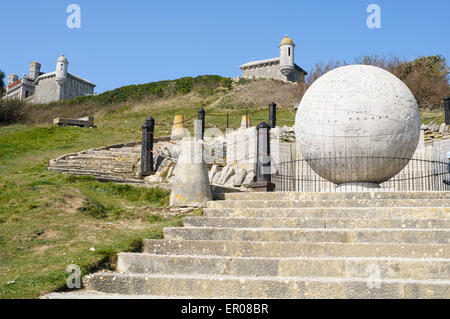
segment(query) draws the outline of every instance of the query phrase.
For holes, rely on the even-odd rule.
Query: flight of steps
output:
[[[138,183],[142,183],[141,179],[136,178],[136,174],[140,168],[141,145],[137,143],[127,143],[82,151],[77,153],[64,155],[54,160],[51,160],[48,168],[65,174],[82,175],[87,175],[92,176],[100,180],[121,182]]]
[[[184,217],[184,227],[164,228],[164,240],[145,240],[142,253],[119,253],[117,272],[101,272],[83,277],[84,289],[78,292],[48,295],[44,298],[183,298],[187,297],[198,298],[450,298],[450,192],[366,192],[358,193],[227,193],[224,201],[209,201],[203,217]]]

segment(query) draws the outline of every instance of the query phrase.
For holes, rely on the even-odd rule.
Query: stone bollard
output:
[[[186,138],[181,141],[181,149],[177,164],[175,168],[174,175],[175,175],[170,196],[170,206],[191,207],[205,207],[207,201],[212,200],[210,185],[208,175],[208,169],[203,157],[204,143],[203,141],[189,138]]]
[[[247,114],[242,116],[241,124],[240,128],[247,128],[251,126],[250,118],[248,113],[245,113]]]
[[[141,170],[140,175],[145,176],[154,175],[153,151],[154,129],[154,123],[155,121],[153,117],[148,117],[145,122],[142,126],[142,137],[141,160]]]
[[[253,191],[258,192],[271,192],[275,190],[275,185],[271,181],[271,167],[270,144],[270,125],[262,121],[257,127],[257,152],[256,175],[256,182],[252,182],[252,187]]]
[[[180,140],[184,138],[185,136],[184,120],[183,115],[175,115],[174,118],[174,120],[172,128],[171,139],[174,140]]]
[[[269,105],[269,124],[271,128],[275,128],[276,126],[276,103],[272,102]]]
[[[450,125],[450,96],[448,96],[444,98],[444,102],[445,116],[445,123],[446,125]]]

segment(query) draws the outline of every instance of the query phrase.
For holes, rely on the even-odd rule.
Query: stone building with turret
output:
[[[36,61],[31,62],[29,74],[23,74],[21,79],[15,74],[8,75],[8,83],[6,89],[4,99],[20,99],[35,103],[47,103],[74,98],[79,96],[90,95],[94,94],[95,84],[80,77],[74,75],[68,72],[68,61],[64,55],[58,58],[55,71],[48,73],[44,73],[40,71],[41,67],[40,63]]]
[[[273,58],[264,60],[249,62],[240,66],[242,73],[242,78],[253,79],[261,78],[276,79],[291,83],[304,82],[307,72],[294,63],[294,51],[295,45],[291,39],[287,35],[282,40],[279,46],[280,50],[280,56]]]

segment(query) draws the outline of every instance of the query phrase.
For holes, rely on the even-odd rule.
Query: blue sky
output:
[[[0,8],[0,25],[2,32],[0,48],[0,68],[7,73],[28,74],[29,62],[36,59],[42,64],[42,71],[49,72],[54,70],[57,57],[64,52],[69,60],[69,72],[87,79],[97,84],[96,92],[100,92],[122,86],[203,74],[216,74],[233,77],[240,74],[239,65],[249,61],[279,56],[278,44],[286,33],[296,42],[295,62],[307,71],[317,62],[333,59],[352,61],[354,57],[366,54],[395,54],[409,59],[425,55],[441,54],[448,60],[450,56],[448,16],[450,9],[450,0],[371,0],[298,0],[292,1],[244,0],[210,1],[146,0],[111,1],[97,0],[22,0],[18,1],[2,1]],[[369,29],[366,25],[366,7],[373,2],[381,7],[381,29]],[[69,29],[66,25],[66,8],[73,3],[81,7],[81,29]]]

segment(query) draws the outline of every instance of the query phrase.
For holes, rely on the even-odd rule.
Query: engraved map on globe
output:
[[[420,116],[416,100],[407,86],[399,79],[389,72],[377,67],[364,65],[348,65],[328,72],[313,83],[302,99],[296,115],[295,130],[300,152],[306,160],[313,159],[309,163],[319,175],[337,184],[349,182],[369,182],[380,183],[394,176],[403,168],[414,153],[420,136]],[[405,159],[400,162],[394,159]]]

